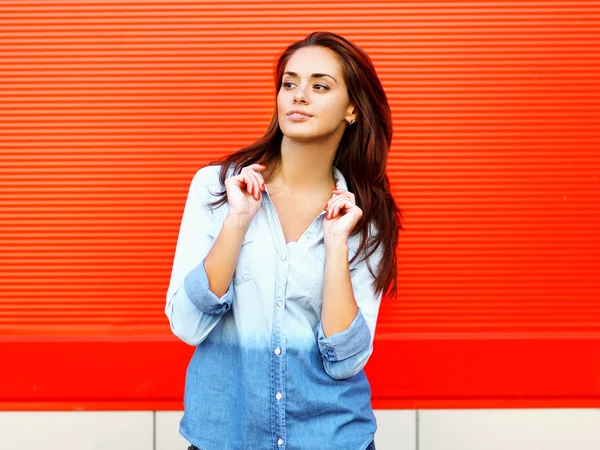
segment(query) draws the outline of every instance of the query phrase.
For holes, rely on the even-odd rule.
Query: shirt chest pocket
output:
[[[258,263],[256,253],[256,234],[252,226],[245,235],[242,243],[233,277],[233,281],[234,285],[239,286],[251,280],[253,266]],[[210,229],[208,233],[213,239],[213,243],[215,242],[222,228],[223,223],[219,220],[217,220]]]

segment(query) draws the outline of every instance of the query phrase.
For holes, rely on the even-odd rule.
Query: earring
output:
[[[349,125],[353,125],[355,122],[353,118]]]

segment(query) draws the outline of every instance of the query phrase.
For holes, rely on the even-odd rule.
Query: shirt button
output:
[[[281,353],[280,347],[277,347],[274,351],[275,354],[278,355]]]
[[[277,306],[280,307],[282,306],[282,301],[280,300],[277,301]]]
[[[283,440],[280,438],[277,443],[278,443],[278,446],[282,446],[283,444]]]
[[[307,231],[305,235],[306,237],[306,238],[310,239],[312,236],[312,232],[308,231],[308,233]]]
[[[276,395],[276,399],[279,400],[281,400],[282,396],[281,392],[278,392]]]
[[[280,259],[283,261],[285,261],[287,257],[285,253],[283,253],[282,255],[281,253]]]

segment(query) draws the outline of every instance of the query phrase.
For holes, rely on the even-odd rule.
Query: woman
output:
[[[265,136],[250,146],[198,170],[192,180],[182,219],[167,296],[166,312],[174,335],[196,348],[187,370],[183,417],[179,431],[192,445],[189,449],[212,450],[246,449],[353,450],[374,449],[376,422],[370,402],[371,390],[363,369],[372,352],[376,321],[383,292],[396,293],[396,248],[401,216],[391,194],[385,166],[392,134],[390,111],[382,86],[366,53],[334,33],[316,32],[287,48],[278,60],[275,76],[277,100],[273,119]]]

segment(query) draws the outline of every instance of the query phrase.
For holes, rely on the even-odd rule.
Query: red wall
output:
[[[168,1],[14,1],[3,5],[0,20],[0,337],[0,409],[181,409],[185,368],[192,349],[172,337],[163,309],[179,225],[189,183],[196,170],[208,161],[257,140],[267,127],[274,101],[272,70],[276,57],[286,45],[319,28],[337,32],[356,42],[371,55],[392,106],[395,133],[388,171],[405,218],[399,251],[399,299],[385,299],[380,313],[374,354],[367,367],[375,408],[600,407],[600,5],[596,2],[546,1],[380,2],[330,1],[289,5],[278,1],[219,2]]]

